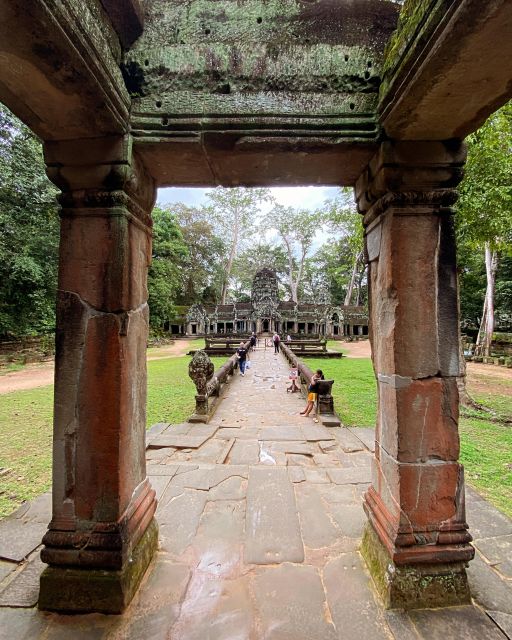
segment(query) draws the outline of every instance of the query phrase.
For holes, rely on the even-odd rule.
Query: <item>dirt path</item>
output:
[[[344,342],[340,343],[342,352],[349,357],[358,358],[371,358],[371,349],[369,340],[362,340],[364,341]]]
[[[15,391],[28,390],[53,384],[54,378],[54,364],[52,360],[48,362],[30,365],[19,371],[13,372],[0,376],[0,395],[10,393]],[[171,357],[177,357],[185,355],[189,351],[192,340],[183,339],[162,347],[151,347],[148,351],[148,360],[156,360]]]

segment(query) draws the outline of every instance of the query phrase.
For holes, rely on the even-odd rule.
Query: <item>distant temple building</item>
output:
[[[309,335],[316,334],[328,337],[348,335],[366,335],[368,331],[368,316],[364,307],[348,306],[339,306],[327,304],[297,304],[291,301],[283,301],[279,299],[278,284],[275,272],[265,267],[256,273],[252,287],[251,302],[240,302],[223,305],[193,304],[179,323],[170,325],[171,332],[177,334],[195,335],[216,334],[246,334],[254,331],[258,333],[272,332]]]

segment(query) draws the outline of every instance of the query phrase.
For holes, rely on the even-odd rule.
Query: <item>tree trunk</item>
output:
[[[354,262],[351,278],[344,302],[344,306],[350,306],[352,298],[353,291],[355,284],[357,273],[357,269],[358,265],[362,252],[359,252],[356,256]]]
[[[233,239],[228,259],[225,270],[225,276],[222,288],[221,297],[221,304],[224,305],[226,304],[226,300],[229,281],[230,276],[232,269],[233,262],[235,257],[238,243],[239,227],[239,222],[238,215],[236,215],[234,228],[233,235]]]
[[[483,312],[475,349],[475,355],[491,356],[491,346],[495,323],[494,316],[494,303],[495,283],[496,273],[498,265],[498,252],[491,250],[490,244],[486,242],[485,247],[486,281],[487,279],[486,293],[484,301]]]

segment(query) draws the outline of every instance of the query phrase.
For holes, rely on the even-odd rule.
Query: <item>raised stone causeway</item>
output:
[[[51,513],[48,493],[0,524],[0,638],[57,640],[72,637],[117,640],[171,640],[354,639],[359,637],[392,640],[462,638],[497,640],[512,637],[512,522],[474,492],[468,489],[468,520],[476,539],[477,557],[468,571],[475,605],[405,613],[383,609],[359,552],[365,518],[361,497],[369,486],[374,444],[373,428],[329,429],[299,415],[305,401],[295,394],[287,394],[288,368],[284,358],[261,346],[251,357],[252,366],[243,377],[235,376],[210,424],[155,425],[147,434],[148,477],[158,496],[157,520],[160,532],[160,549],[139,591],[123,616],[66,616],[37,612],[38,578],[43,568],[36,549]]]

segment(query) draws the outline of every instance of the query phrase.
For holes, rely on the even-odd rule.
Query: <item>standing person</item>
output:
[[[245,372],[247,360],[247,348],[246,350],[244,344],[245,343],[241,342],[239,347],[236,352],[237,358],[239,363],[240,373],[241,376],[245,376]]]
[[[274,354],[280,353],[279,352],[280,338],[276,331],[273,336],[274,350]]]
[[[251,350],[255,350],[256,346],[257,340],[256,336],[254,332],[252,332],[250,339]]]
[[[299,414],[305,416],[303,417],[308,417],[312,410],[313,410],[314,404],[317,398],[318,390],[318,381],[324,379],[324,375],[322,370],[318,369],[311,378],[310,383],[308,387],[308,391],[307,404],[304,410]]]

